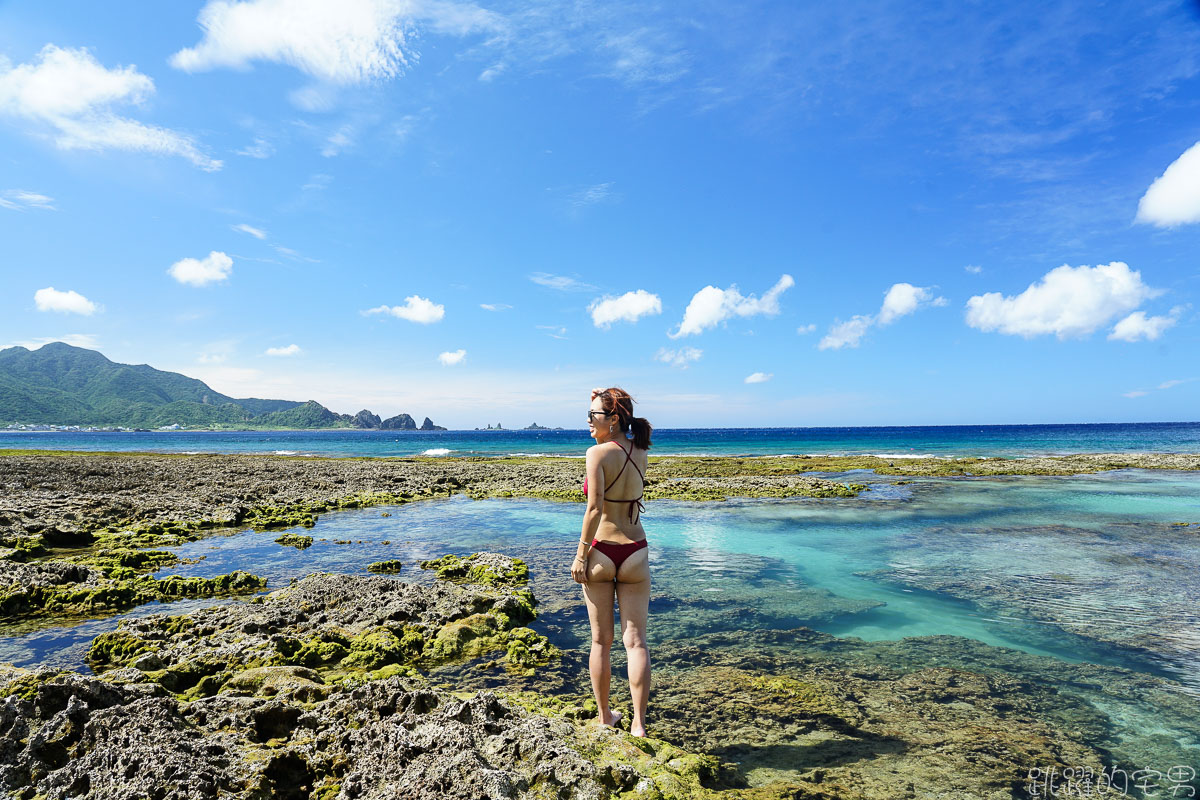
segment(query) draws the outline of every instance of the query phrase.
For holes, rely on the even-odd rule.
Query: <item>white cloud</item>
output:
[[[11,210],[22,211],[29,209],[56,210],[52,204],[54,199],[41,194],[19,190],[7,190],[0,193],[0,208],[6,208]]]
[[[169,59],[172,66],[192,73],[222,67],[245,69],[257,60],[287,64],[319,80],[342,85],[395,77],[406,65],[406,34],[401,16],[406,5],[382,0],[343,0],[337,4],[318,0],[252,0],[248,2],[209,1],[199,12],[198,22],[205,34],[196,46],[178,51]]]
[[[797,327],[796,332],[799,335],[806,335],[812,333],[817,329],[817,325],[814,322],[809,324],[800,326]]]
[[[656,295],[640,289],[628,292],[618,297],[607,296],[593,300],[588,309],[592,316],[594,326],[608,329],[613,322],[622,321],[635,322],[642,316],[658,314],[662,312],[661,299]]]
[[[390,79],[398,76],[418,56],[408,43],[415,23],[424,23],[437,32],[461,37],[476,31],[501,30],[503,19],[474,5],[440,0],[417,2],[394,0],[252,0],[243,2],[211,0],[199,11],[198,21],[204,33],[200,42],[171,56],[171,66],[190,72],[221,68],[248,69],[255,61],[286,64],[315,79],[314,84],[291,93],[292,102],[304,109],[317,112],[332,107],[336,87]]]
[[[444,365],[449,366],[456,365],[460,363],[465,359],[466,355],[465,349],[460,349],[451,352],[449,351],[441,353],[438,357],[439,362]]]
[[[213,251],[203,259],[185,258],[174,263],[167,271],[174,279],[183,284],[195,286],[204,286],[211,283],[227,280],[231,274],[233,262],[231,258],[223,252]]]
[[[297,355],[302,353],[302,349],[295,343],[289,345],[280,347],[272,347],[267,349],[264,354],[268,356],[277,357],[288,357]]]
[[[1179,385],[1185,384],[1197,380],[1194,378],[1189,378],[1187,379],[1177,379],[1165,381],[1158,386],[1158,389],[1163,390],[1169,389]]]
[[[535,272],[528,276],[531,281],[539,285],[562,291],[595,291],[597,287],[566,276],[558,276],[543,272]]]
[[[699,333],[734,316],[746,317],[760,314],[775,315],[779,313],[778,299],[784,291],[794,285],[794,279],[785,273],[760,299],[753,295],[743,296],[735,285],[723,290],[711,285],[699,290],[689,302],[677,331],[668,334],[671,339]]]
[[[490,303],[480,303],[480,308],[491,311],[500,311],[512,309],[514,307],[508,304],[498,303],[494,304]]]
[[[222,363],[227,359],[227,355],[220,353],[203,353],[197,357],[197,362],[201,364],[217,364]]]
[[[966,265],[964,268],[965,271],[971,274],[981,274],[983,270],[982,266],[976,265]]]
[[[254,142],[250,145],[240,150],[236,151],[238,155],[250,157],[258,159],[265,159],[271,157],[275,151],[274,146],[267,140],[260,138],[255,138]]]
[[[234,231],[246,233],[260,240],[263,240],[267,238],[267,233],[263,230],[243,223],[231,226]]]
[[[934,297],[930,287],[918,287],[908,283],[896,283],[888,290],[876,320],[879,325],[887,325],[901,317],[915,312],[924,302],[937,306],[943,306],[947,303],[944,297]]]
[[[767,382],[773,377],[773,373],[754,372],[744,379],[744,383],[749,384],[754,384]]]
[[[0,60],[0,113],[23,118],[46,126],[53,131],[55,144],[61,149],[128,150],[182,156],[206,171],[219,170],[223,163],[202,153],[191,138],[169,129],[147,125],[116,114],[112,107],[122,104],[142,105],[154,92],[153,81],[133,66],[106,69],[85,49],[63,49],[48,43],[39,53],[34,62],[9,68],[7,62]]]
[[[1157,340],[1163,333],[1177,322],[1179,309],[1175,309],[1170,316],[1149,316],[1143,311],[1134,312],[1116,323],[1107,338],[1111,340],[1117,340],[1131,342]]]
[[[675,367],[686,368],[689,362],[698,360],[702,355],[702,350],[694,347],[684,347],[677,350],[665,348],[660,348],[654,356],[655,360],[663,362]]]
[[[1200,142],[1197,142],[1172,163],[1150,186],[1139,202],[1136,221],[1155,225],[1159,227],[1173,227],[1181,224],[1200,222]]]
[[[36,290],[34,298],[38,310],[90,315],[98,311],[98,306],[80,294],[72,290],[64,291],[59,291],[51,287]]]
[[[482,82],[490,82],[506,70],[506,64],[499,62],[483,70],[477,78]]]
[[[841,349],[845,347],[858,347],[860,342],[874,322],[874,318],[870,315],[856,315],[849,320],[842,322],[836,322],[818,344],[818,348],[822,350],[831,349]]]
[[[920,287],[904,282],[892,285],[886,293],[879,312],[875,315],[857,315],[846,321],[838,321],[832,325],[828,334],[821,339],[818,345],[818,349],[841,349],[847,347],[858,347],[862,339],[873,325],[887,325],[902,317],[914,312],[923,306],[944,306],[947,302],[945,298],[934,296],[931,287]]]
[[[1127,392],[1123,393],[1122,396],[1131,399],[1145,396],[1149,393],[1143,390],[1134,390]]]
[[[1017,296],[1006,297],[996,291],[968,299],[966,319],[968,325],[986,332],[994,331],[1028,338],[1039,335],[1054,334],[1060,339],[1085,336],[1119,316],[1130,312],[1144,301],[1163,293],[1144,284],[1139,272],[1132,270],[1124,262],[1113,262],[1107,265],[1070,267],[1066,265],[1053,269]]]
[[[430,324],[441,320],[444,316],[444,305],[436,304],[430,300],[416,295],[405,297],[405,304],[401,306],[391,306],[383,305],[362,312],[367,315],[378,314],[388,314],[395,317],[422,324]]]
[[[16,341],[2,347],[0,349],[16,346],[24,347],[31,350],[35,350],[49,343],[60,342],[86,349],[97,350],[101,347],[96,336],[92,334],[70,334],[60,337],[50,337]]]

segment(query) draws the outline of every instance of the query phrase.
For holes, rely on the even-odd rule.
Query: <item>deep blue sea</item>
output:
[[[891,456],[1023,456],[1102,452],[1200,452],[1200,422],[1164,423],[875,427],[655,429],[653,437],[655,455],[699,455],[872,454]],[[0,431],[0,449],[50,449],[104,451],[148,451],[182,453],[251,453],[326,456],[467,456],[556,455],[579,456],[592,443],[585,430],[523,431],[453,431],[419,432],[332,430],[328,431],[166,432],[125,433],[43,432],[33,433]]]

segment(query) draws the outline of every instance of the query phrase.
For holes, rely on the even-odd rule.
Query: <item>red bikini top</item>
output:
[[[632,464],[642,478],[643,490],[645,482],[644,475],[636,463],[632,461],[632,453],[633,447],[632,442],[627,450],[619,444],[618,445],[626,454],[626,460],[617,474],[605,488],[605,500],[609,502],[629,504],[629,521],[633,523],[635,503],[639,514],[644,510],[643,498],[644,492],[636,498],[627,500],[620,500],[607,497],[607,493],[621,476],[627,464]],[[588,489],[588,484],[585,476],[583,491],[586,496]]]

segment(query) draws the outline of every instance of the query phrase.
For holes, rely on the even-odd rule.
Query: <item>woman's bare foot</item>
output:
[[[609,727],[616,727],[622,716],[621,711],[611,710],[610,711],[606,720],[602,714],[599,718],[599,725]]]
[[[642,738],[646,737],[646,730],[644,724],[635,719],[631,725],[630,732],[633,736]]]

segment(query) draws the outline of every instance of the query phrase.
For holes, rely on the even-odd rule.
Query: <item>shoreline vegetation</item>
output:
[[[895,642],[843,640],[807,629],[740,632],[741,656],[721,632],[662,646],[656,680],[657,739],[639,740],[596,725],[578,654],[563,653],[532,627],[538,609],[525,562],[500,554],[447,555],[410,566],[395,560],[368,565],[375,574],[427,569],[437,577],[429,587],[386,576],[314,574],[263,596],[264,579],[241,571],[209,578],[153,577],[152,571],[180,562],[167,548],[229,528],[279,531],[278,544],[303,549],[312,539],[291,529],[313,527],[326,511],[449,498],[530,498],[582,503],[583,462],[570,456],[353,458],[0,450],[0,631],[107,616],[152,600],[243,595],[250,598],[185,614],[162,613],[126,620],[93,640],[86,659],[94,675],[48,668],[22,669],[0,664],[0,789],[16,797],[289,797],[331,800],[341,797],[819,798],[923,796],[934,790],[961,797],[1012,797],[1031,768],[1080,768],[1141,756],[1112,743],[1096,710],[1054,686],[1102,686],[1114,696],[1156,696],[1172,725],[1200,718],[1200,704],[1150,676],[1088,664],[1068,664],[950,636],[916,637]],[[1200,470],[1200,454],[1082,454],[1044,458],[651,457],[647,500],[719,501],[741,497],[850,502],[867,490],[865,474],[956,479],[1028,475],[1071,475],[1117,469]],[[550,695],[537,689],[541,680],[578,690]],[[759,763],[752,776],[725,757]]]

